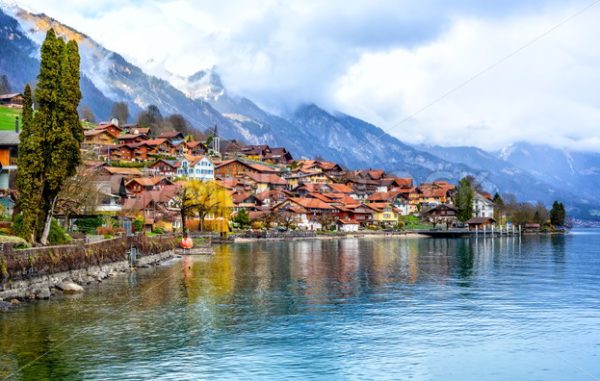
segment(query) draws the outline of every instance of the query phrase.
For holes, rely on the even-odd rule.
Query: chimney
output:
[[[17,115],[15,118],[15,132],[18,133],[19,133],[19,118]]]

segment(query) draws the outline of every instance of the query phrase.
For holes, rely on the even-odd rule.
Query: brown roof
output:
[[[130,183],[135,182],[143,186],[153,186],[159,183],[163,180],[169,181],[165,179],[167,178],[161,177],[141,177],[137,178],[134,178],[128,181],[126,185],[132,184]]]
[[[263,183],[275,185],[287,185],[287,181],[279,176],[273,174],[251,173],[246,173],[245,175],[249,177],[249,178],[257,183]]]
[[[122,140],[126,140],[135,139],[142,136],[141,134],[122,134],[118,136],[117,135],[117,139]]]
[[[315,209],[332,210],[336,208],[318,199],[314,198],[301,198],[295,197],[288,200],[303,207],[307,209]]]
[[[103,168],[111,174],[129,175],[132,176],[142,176],[142,172],[139,169],[135,168],[110,167],[109,167],[108,166]]]

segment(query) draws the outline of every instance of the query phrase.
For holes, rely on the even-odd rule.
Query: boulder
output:
[[[0,301],[0,311],[4,312],[9,310],[13,305],[11,303],[3,301]]]
[[[36,298],[39,299],[48,299],[51,297],[51,293],[49,288],[47,287],[41,287],[43,288],[36,289],[34,292]]]
[[[56,287],[61,290],[65,293],[76,293],[83,292],[84,288],[81,286],[73,282],[62,282],[58,284],[57,283]]]

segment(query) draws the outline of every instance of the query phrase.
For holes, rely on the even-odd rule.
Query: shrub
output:
[[[77,226],[77,230],[85,234],[94,234],[98,227],[102,226],[103,222],[103,217],[86,217],[84,218],[80,218],[75,221],[75,226]]]
[[[160,229],[164,232],[157,234],[163,234],[166,232],[172,232],[173,230],[173,224],[169,222],[162,220],[155,223],[155,229]]]
[[[154,227],[154,230],[153,228],[152,233],[157,234],[165,234],[165,230],[163,228],[159,227]]]
[[[108,235],[112,235],[110,236],[116,235],[123,232],[123,229],[121,228],[109,226],[101,226],[96,229],[96,234],[105,236]]]
[[[140,215],[136,217],[132,224],[133,229],[135,232],[139,232],[143,231],[145,223],[145,220],[143,216],[141,215]]]
[[[52,219],[51,221],[49,234],[48,237],[48,242],[53,245],[60,245],[69,243],[72,239],[65,231],[63,227],[59,225],[56,219]]]

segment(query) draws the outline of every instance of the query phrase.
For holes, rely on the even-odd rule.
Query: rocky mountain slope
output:
[[[14,7],[0,9],[0,74],[7,74],[13,88],[20,89],[28,82],[34,84],[39,66],[39,46],[46,31],[52,26],[59,35],[78,40],[82,57],[82,75],[83,105],[89,106],[100,119],[108,119],[113,101],[127,102],[133,115],[151,104],[157,105],[163,114],[177,113],[182,115],[196,128],[204,130],[217,124],[223,137],[239,139],[252,144],[266,144],[286,147],[297,157],[321,157],[338,162],[349,168],[383,168],[398,175],[412,176],[418,181],[441,179],[456,180],[468,173],[477,177],[489,191],[512,193],[524,200],[550,202],[557,198],[565,200],[577,214],[585,218],[600,218],[596,189],[600,182],[600,155],[557,152],[547,147],[516,145],[500,153],[492,153],[469,147],[450,148],[407,145],[374,125],[348,115],[327,111],[314,104],[303,105],[289,115],[278,115],[265,111],[249,99],[231,94],[227,91],[215,69],[203,70],[187,78],[174,76],[167,81],[149,75],[117,53],[108,50],[89,37],[43,14],[36,14]]]

